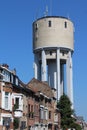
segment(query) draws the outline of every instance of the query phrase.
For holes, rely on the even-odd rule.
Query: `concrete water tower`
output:
[[[57,90],[57,98],[59,101],[60,96],[63,95],[64,91],[64,87],[66,86],[67,94],[73,104],[73,88],[72,69],[72,55],[74,50],[74,46],[73,29],[73,24],[68,18],[55,16],[47,16],[36,20],[33,24],[33,45],[34,61],[34,72],[35,78],[40,80],[43,81],[47,81],[49,85],[53,88]]]

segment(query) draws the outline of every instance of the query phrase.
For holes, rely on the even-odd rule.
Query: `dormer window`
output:
[[[18,78],[16,78],[16,85],[18,85]]]
[[[3,69],[2,73],[4,77],[4,79],[3,80],[7,82],[10,82],[10,73],[8,71],[4,70]]]

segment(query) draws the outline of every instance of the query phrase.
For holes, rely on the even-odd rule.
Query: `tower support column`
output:
[[[62,96],[64,92],[64,64],[61,64],[60,67],[60,75],[61,77],[60,82],[60,86],[61,90],[60,88],[61,96]]]
[[[34,77],[39,80],[41,80],[41,64],[39,62],[38,54],[35,54],[34,57]]]
[[[67,94],[72,104],[72,109],[73,107],[73,78],[72,65],[72,60],[71,51],[69,51],[66,65],[66,69],[67,73],[66,71],[67,75]]]
[[[60,88],[60,49],[58,47],[57,52],[57,99],[59,100],[61,95]]]
[[[38,78],[38,59],[36,55],[34,55],[34,76],[37,80]]]
[[[46,51],[42,50],[42,70],[41,71],[42,81],[47,81],[47,77],[46,66],[46,57],[45,52]]]

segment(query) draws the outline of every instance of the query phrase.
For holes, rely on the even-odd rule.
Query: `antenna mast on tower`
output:
[[[44,14],[46,18],[47,15],[48,17],[48,6],[46,6],[46,10]]]
[[[52,14],[52,0],[50,0],[50,17]]]

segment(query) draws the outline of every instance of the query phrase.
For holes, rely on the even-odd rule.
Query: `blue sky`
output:
[[[74,40],[75,42],[73,58],[73,70],[74,90],[74,94],[75,110],[78,116],[79,115],[84,116],[84,118],[87,122],[87,101],[86,103],[87,97],[87,47],[87,0],[72,0],[74,1],[66,0],[17,0],[0,0],[0,64],[5,63],[9,64],[10,68],[11,69],[12,69],[16,68],[17,72],[17,74],[20,78],[22,81],[26,83],[32,79],[33,75],[33,61],[32,40],[32,24],[36,18],[39,18],[43,16],[45,11],[46,5],[48,6],[48,15],[52,14],[53,15],[69,17],[74,24],[75,29]],[[52,1],[52,5],[51,7],[51,3]]]

